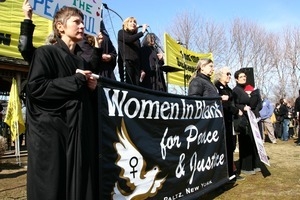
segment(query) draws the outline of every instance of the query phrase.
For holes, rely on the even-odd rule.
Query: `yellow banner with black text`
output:
[[[172,38],[166,33],[164,35],[165,60],[166,70],[164,70],[168,72],[168,83],[180,86],[184,86],[186,87],[188,86],[188,82],[191,76],[196,69],[196,65],[199,59],[204,58],[208,58],[213,60],[213,54],[211,53],[199,53],[192,51],[188,50],[184,44],[178,44],[178,42]]]
[[[7,0],[3,1],[0,1],[0,42],[0,56],[3,56],[17,58],[22,58],[22,57],[18,50],[18,45],[20,30],[20,22],[24,20],[24,16],[22,8],[23,0]],[[48,36],[52,29],[52,21],[42,17],[33,14],[33,21],[37,28],[34,30],[33,41],[34,46],[36,47],[40,46],[44,44],[47,36]]]

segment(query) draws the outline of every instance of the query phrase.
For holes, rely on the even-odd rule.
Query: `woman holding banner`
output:
[[[76,8],[70,7],[64,7],[56,12],[53,21],[53,31],[56,36],[56,43],[53,45],[45,45],[36,49],[33,55],[31,62],[26,89],[27,125],[28,166],[27,177],[27,200],[49,199],[82,200],[99,199],[98,186],[97,147],[96,149],[97,137],[94,110],[94,95],[97,84],[97,80],[92,77],[91,71],[87,70],[83,59],[80,55],[80,50],[77,43],[83,39],[84,34],[83,15],[81,11]]]
[[[238,137],[239,147],[239,164],[241,172],[246,175],[256,174],[256,172],[261,171],[260,166],[260,161],[252,131],[250,126],[250,122],[247,113],[248,110],[251,110],[251,98],[244,89],[246,87],[247,77],[245,72],[242,69],[235,72],[234,76],[236,80],[236,85],[233,89],[233,95],[235,106],[239,109],[243,111],[244,118],[248,124],[240,128]]]

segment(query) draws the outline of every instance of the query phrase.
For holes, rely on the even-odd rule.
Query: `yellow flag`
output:
[[[173,67],[173,73],[168,73],[168,83],[180,86],[187,86],[188,88],[188,83],[191,76],[194,72],[195,72],[197,63],[199,59],[208,58],[212,60],[213,60],[213,54],[211,53],[200,53],[192,51],[189,50],[181,45],[174,39],[166,33],[164,35],[164,40],[165,58],[164,63],[166,66],[170,66]]]
[[[10,92],[9,100],[5,118],[4,121],[10,128],[12,141],[16,141],[15,140],[20,133],[24,133],[25,131],[25,127],[24,120],[22,114],[21,105],[18,90],[17,84],[15,79],[13,77],[12,82],[12,84]]]

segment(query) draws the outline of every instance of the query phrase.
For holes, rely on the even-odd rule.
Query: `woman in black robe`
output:
[[[164,64],[163,53],[159,51],[159,50],[156,43],[157,37],[152,33],[148,33],[144,38],[142,43],[141,52],[141,68],[144,73],[145,71],[145,76],[143,77],[142,75],[140,85],[143,87],[154,90],[162,91],[166,92],[166,85],[163,72],[160,67]]]
[[[54,34],[57,36],[55,45],[46,45],[36,49],[31,62],[26,89],[27,99],[26,103],[27,109],[27,124],[28,160],[27,183],[27,200],[38,199],[70,199],[75,200],[94,199],[98,199],[97,188],[98,178],[97,169],[97,151],[96,144],[97,140],[96,127],[94,123],[93,109],[94,103],[92,96],[98,82],[91,75],[91,71],[85,70],[86,66],[84,60],[78,54],[80,49],[76,43],[82,40],[84,34],[83,15],[81,11],[75,8],[69,7],[64,7],[56,12],[53,22]]]

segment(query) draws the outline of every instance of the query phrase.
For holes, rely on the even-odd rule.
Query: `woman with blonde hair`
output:
[[[189,83],[188,94],[190,96],[214,97],[220,96],[217,89],[211,80],[211,76],[213,75],[214,71],[214,65],[212,60],[210,59],[200,59],[197,64],[196,69],[196,70],[192,76]],[[223,95],[221,96],[222,100],[228,100],[228,96],[227,95]]]
[[[121,31],[120,29],[118,33],[118,63],[120,78],[121,82],[124,82],[135,85],[138,85],[141,71],[140,68],[141,68],[140,53],[141,44],[139,39],[144,36],[148,26],[147,24],[142,24],[142,31],[138,32],[137,20],[133,17],[129,17],[124,20]]]

